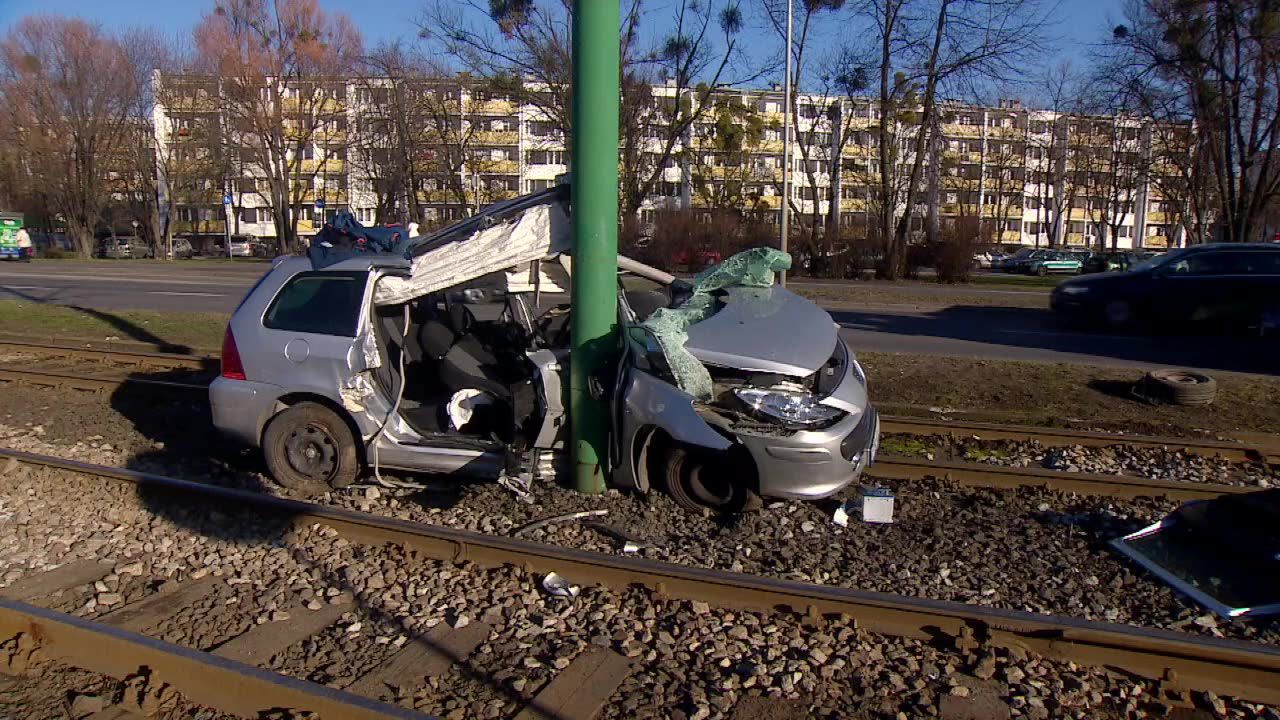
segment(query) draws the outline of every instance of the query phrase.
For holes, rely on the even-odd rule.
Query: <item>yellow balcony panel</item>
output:
[[[476,163],[477,170],[482,174],[507,174],[512,175],[518,173],[518,162],[510,160],[482,160]]]
[[[345,164],[342,160],[336,159],[331,159],[324,161],[303,159],[299,166],[299,172],[306,174],[314,173],[319,174],[342,174],[345,170]]]
[[[783,144],[782,140],[762,140],[756,147],[757,152],[764,153],[781,153],[783,150]]]
[[[492,99],[474,103],[474,112],[478,114],[491,115],[513,115],[516,111],[516,104],[510,100],[504,99]]]
[[[480,145],[509,146],[519,145],[519,136],[517,131],[493,131],[477,131],[473,136],[473,143]]]
[[[785,114],[781,112],[761,112],[760,117],[766,126],[775,127],[783,127],[785,118]]]
[[[1001,232],[1001,242],[1019,242],[1021,239],[1021,232],[1019,231],[1005,230]]]
[[[316,232],[315,224],[313,221],[304,219],[297,219],[297,232],[310,234]]]
[[[1072,208],[1070,212],[1070,219],[1075,220],[1086,220],[1090,219],[1088,212],[1082,208]]]
[[[1162,212],[1157,212],[1153,211],[1148,213],[1146,219],[1148,223],[1160,224],[1170,222],[1169,214]]]
[[[224,221],[220,218],[216,220],[192,221],[184,221],[180,220],[173,223],[173,232],[176,234],[211,234],[216,233],[221,235],[224,231]]]
[[[858,198],[859,199],[842,199],[840,202],[840,208],[842,211],[857,212],[862,212],[868,209],[868,204],[866,200]]]
[[[976,125],[944,124],[942,128],[944,136],[969,137],[980,137],[982,132],[982,126]]]

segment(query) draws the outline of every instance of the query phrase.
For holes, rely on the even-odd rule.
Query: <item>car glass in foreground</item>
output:
[[[309,272],[300,274],[291,279],[277,295],[264,316],[264,326],[273,329],[307,333],[355,337],[358,321],[358,312],[362,303],[367,272]]]

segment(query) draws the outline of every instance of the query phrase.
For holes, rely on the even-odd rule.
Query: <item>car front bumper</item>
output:
[[[869,404],[862,413],[852,413],[830,427],[822,430],[801,431],[788,435],[766,435],[738,434],[738,438],[750,452],[756,465],[760,493],[765,496],[792,499],[809,499],[826,497],[837,492],[855,480],[874,459],[879,445],[880,425],[878,414]]]

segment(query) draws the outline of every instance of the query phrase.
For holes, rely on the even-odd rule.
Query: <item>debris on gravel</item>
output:
[[[515,567],[486,569],[431,560],[402,549],[356,545],[319,524],[297,529],[240,511],[187,506],[133,491],[132,487],[57,470],[20,465],[0,468],[0,571],[5,583],[75,559],[97,558],[111,564],[117,577],[153,584],[211,577],[229,590],[215,596],[227,608],[221,615],[192,614],[180,641],[207,647],[222,641],[197,629],[238,617],[241,623],[281,621],[315,602],[351,599],[351,610],[327,630],[275,656],[269,665],[283,672],[341,686],[406,641],[444,622],[456,627],[479,621],[492,630],[471,656],[419,687],[396,688],[386,699],[443,717],[511,717],[582,651],[596,645],[629,657],[634,670],[606,704],[605,718],[727,718],[742,698],[766,709],[790,708],[804,717],[856,717],[893,719],[925,716],[1111,719],[1164,716],[1176,699],[1220,710],[1219,717],[1280,719],[1270,708],[1204,695],[1170,699],[1154,685],[1013,651],[878,637],[837,616],[814,620],[791,614],[736,611],[659,597],[645,590],[587,587],[571,602],[546,596],[537,577]],[[67,690],[98,692],[72,675],[47,697],[69,697]],[[796,513],[781,508],[776,520]]]
[[[1139,476],[1153,479],[1224,484],[1264,488],[1280,487],[1280,467],[1273,467],[1261,462],[1239,462],[1199,455],[1175,447],[1151,448],[1120,444],[1098,447],[1074,445],[1062,447],[1046,446],[1036,441],[961,439],[939,436],[888,435],[882,442],[882,452],[920,457],[932,456],[1011,467],[1034,467],[1060,471]]]
[[[527,539],[600,552],[623,553],[626,535],[643,544],[637,554],[650,559],[893,593],[1280,644],[1280,622],[1255,620],[1209,625],[1195,622],[1206,612],[1114,552],[1106,542],[1158,520],[1177,506],[1167,500],[1082,497],[1037,488],[1014,492],[959,487],[941,480],[911,482],[876,480],[873,467],[866,482],[895,490],[895,523],[877,526],[856,520],[841,528],[831,517],[842,501],[859,499],[863,487],[852,487],[832,499],[816,502],[767,502],[764,509],[732,520],[683,512],[663,493],[629,494],[615,490],[589,497],[552,485],[538,487],[534,504],[524,504],[496,483],[471,483],[438,476],[393,476],[420,484],[422,488],[353,487],[309,499],[361,511],[497,535],[508,535],[526,523],[559,514],[606,509],[607,516],[553,525],[528,532]],[[59,438],[80,418],[81,435],[104,434],[114,447],[141,448],[130,455],[119,453],[115,464],[223,485],[288,495],[263,475],[257,453],[207,445],[211,431],[180,404],[152,403],[145,416],[128,407],[120,411],[146,423],[147,436],[119,421],[119,415],[94,409],[101,401],[83,394],[68,398],[46,422],[58,430],[37,434],[28,426],[10,424],[5,444],[32,451],[92,461],[98,449]]]

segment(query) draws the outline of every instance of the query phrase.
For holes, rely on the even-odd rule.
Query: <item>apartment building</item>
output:
[[[539,108],[459,82],[423,84],[415,90],[436,103],[400,138],[390,130],[398,85],[388,80],[352,79],[313,83],[308,92],[324,94],[323,118],[294,166],[299,236],[309,236],[334,212],[347,208],[364,224],[387,219],[439,223],[464,217],[480,206],[548,187],[567,170],[565,137]],[[1012,101],[993,107],[947,104],[936,141],[927,144],[923,185],[912,213],[914,229],[922,229],[931,210],[943,225],[979,221],[991,238],[1010,243],[1047,245],[1051,236],[1068,245],[1096,245],[1101,234],[1120,247],[1168,247],[1182,242],[1173,207],[1155,188],[1151,123],[1129,117],[1084,117],[1024,108]],[[272,206],[261,163],[228,123],[217,78],[157,78],[156,129],[160,155],[168,158],[166,185],[178,201],[173,227],[178,234],[220,237],[224,231],[273,238]],[[715,104],[678,139],[639,215],[650,222],[660,209],[714,207],[731,202],[776,223],[782,206],[783,96],[776,90],[719,90],[705,101]],[[792,145],[791,204],[796,222],[840,227],[853,234],[865,231],[874,208],[880,163],[878,104],[868,99],[799,97]],[[916,128],[904,119],[897,128],[892,156],[900,168],[912,161]],[[726,151],[721,114],[756,131]],[[660,162],[661,132],[639,138],[646,158]],[[654,105],[682,101],[673,87],[654,87]],[[411,182],[391,183],[388,173],[409,173]],[[413,199],[389,188],[413,186]]]

